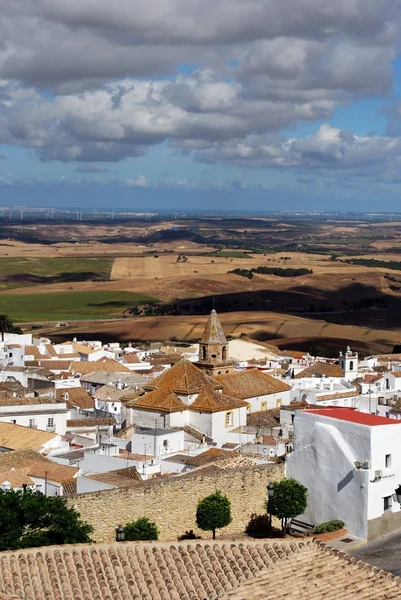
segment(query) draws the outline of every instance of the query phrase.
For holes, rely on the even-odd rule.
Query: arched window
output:
[[[354,361],[350,361],[349,365],[349,369],[351,372],[354,368]]]
[[[222,351],[222,360],[226,360],[227,356],[227,347],[225,346],[223,346]]]
[[[202,346],[202,359],[205,360],[206,360],[206,347],[204,346]]]

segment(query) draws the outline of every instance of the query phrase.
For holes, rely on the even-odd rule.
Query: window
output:
[[[386,388],[387,390],[390,389],[390,382],[388,378],[386,378]]]
[[[47,423],[47,427],[54,427],[54,418],[48,418]]]
[[[267,402],[262,402],[261,405],[261,410],[263,411],[267,409]]]
[[[227,350],[226,346],[223,346],[222,351],[222,359],[225,360],[227,359]]]
[[[166,448],[168,447],[168,440],[166,439],[164,440],[163,441],[163,447]]]
[[[391,469],[391,454],[386,454],[385,457],[385,468],[389,469],[390,467]]]
[[[206,348],[204,345],[202,348],[202,359],[205,360],[206,360]]]
[[[16,419],[11,419],[11,421],[9,421],[13,424],[16,424]]]
[[[247,414],[250,414],[251,412],[251,404],[248,404],[247,407]]]
[[[278,398],[277,400],[276,398],[276,408],[279,408],[281,406],[282,402],[282,398]]]
[[[349,369],[350,371],[354,370],[354,362],[352,361],[350,361],[349,365]]]
[[[230,410],[229,412],[226,412],[225,417],[225,426],[227,427],[232,426],[233,422],[233,414]]]
[[[30,428],[34,428],[36,427],[36,423],[35,419],[29,419],[29,426]]]
[[[392,504],[392,496],[387,496],[389,497],[384,497],[383,499],[384,507],[383,505],[384,511],[388,511],[391,510]]]

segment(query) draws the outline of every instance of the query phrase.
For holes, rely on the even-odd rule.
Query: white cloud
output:
[[[136,179],[126,178],[125,182],[128,187],[145,188],[149,187],[149,183],[144,175],[140,174]]]
[[[150,146],[168,141],[172,147],[205,162],[226,162],[244,166],[332,168],[371,164],[376,153],[381,164],[394,161],[400,146],[397,138],[359,138],[350,133],[323,130],[302,140],[281,138],[276,132],[301,122],[328,121],[336,108],[357,100],[389,93],[392,87],[392,63],[401,37],[399,0],[281,0],[113,0],[18,0],[3,0],[0,23],[0,143],[18,145],[33,149],[41,160],[85,163],[78,171],[102,172],[101,163],[143,155]],[[185,64],[199,65],[189,76],[177,74],[177,66]],[[147,187],[136,178],[131,185]]]

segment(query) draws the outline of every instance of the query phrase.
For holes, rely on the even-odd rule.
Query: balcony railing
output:
[[[46,431],[51,432],[55,432],[55,425],[49,425],[46,427]]]

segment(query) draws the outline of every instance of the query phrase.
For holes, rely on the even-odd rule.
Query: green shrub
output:
[[[190,540],[201,539],[201,536],[196,535],[193,530],[188,530],[182,535],[177,537],[178,541],[186,540]]]
[[[196,523],[199,528],[205,531],[212,531],[213,539],[215,539],[215,531],[230,524],[232,520],[231,513],[231,504],[227,497],[219,491],[216,492],[199,501],[196,514]]]
[[[318,525],[313,529],[313,533],[317,534],[333,532],[339,530],[343,528],[345,524],[343,521],[339,520],[330,520],[332,521],[325,522]]]
[[[157,527],[156,523],[152,522],[146,517],[142,517],[135,521],[126,524],[125,529],[125,541],[137,541],[158,540],[159,531]]]

